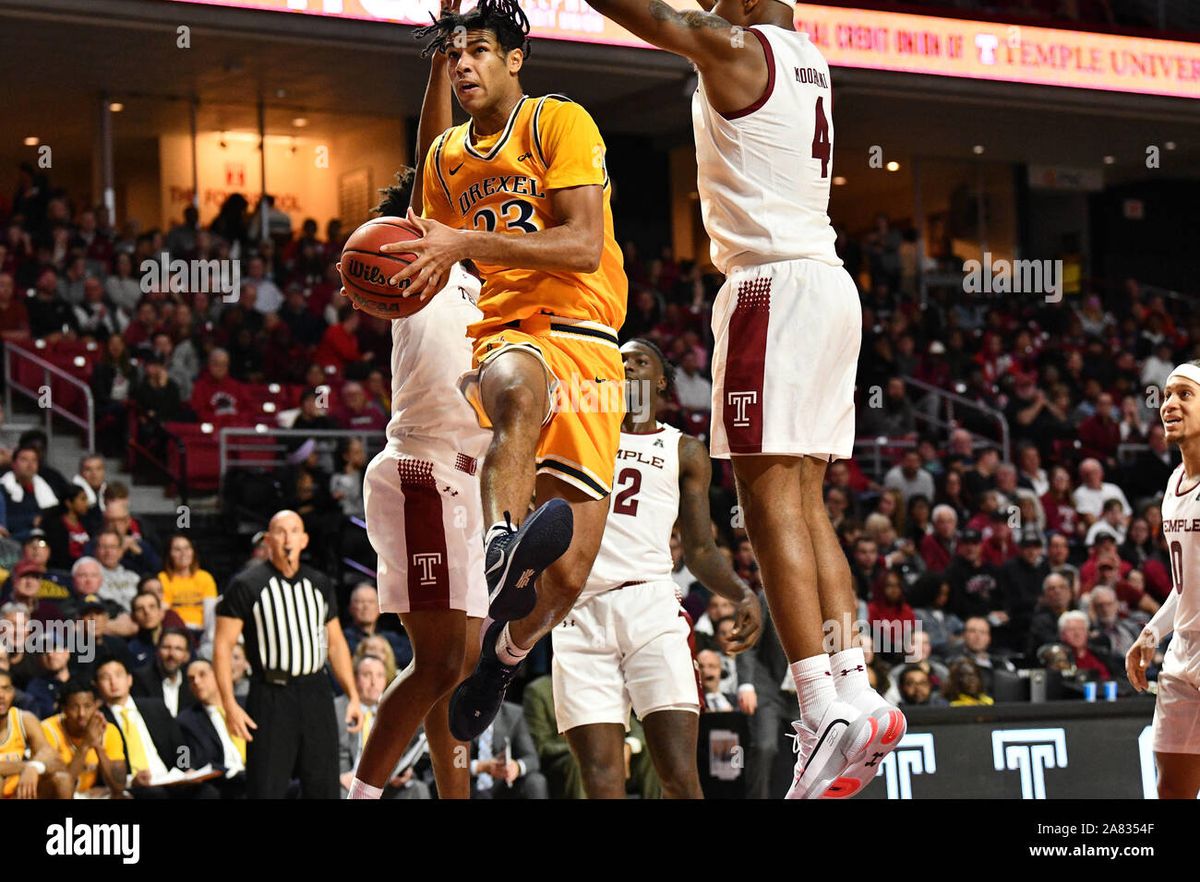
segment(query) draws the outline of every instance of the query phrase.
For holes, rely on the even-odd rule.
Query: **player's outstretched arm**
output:
[[[708,493],[711,480],[711,463],[707,449],[695,438],[683,436],[680,442],[680,504],[679,519],[685,564],[702,584],[711,591],[732,601],[737,606],[733,651],[740,652],[753,646],[759,638],[762,624],[762,612],[758,596],[734,571],[717,547],[712,537],[712,527]]]
[[[423,211],[423,171],[430,151],[437,136],[453,125],[452,92],[449,79],[447,54],[441,51],[432,53],[430,70],[418,123],[415,152],[416,168],[410,204],[417,212]],[[442,0],[439,14],[457,14],[461,6],[461,0]]]
[[[662,0],[586,0],[591,7],[649,43],[688,58],[702,68],[733,59],[744,42],[729,22],[713,14],[696,10],[677,10]]]

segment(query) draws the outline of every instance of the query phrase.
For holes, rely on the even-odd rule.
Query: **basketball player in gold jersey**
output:
[[[450,730],[464,742],[481,734],[494,719],[513,675],[531,647],[569,612],[585,582],[603,537],[623,409],[623,369],[616,332],[624,320],[628,287],[614,234],[603,139],[585,109],[561,96],[526,97],[518,78],[529,51],[529,20],[514,0],[484,0],[465,16],[448,10],[417,36],[433,36],[425,53],[444,53],[450,86],[471,121],[443,131],[425,156],[421,185],[424,217],[409,214],[424,238],[383,248],[417,255],[393,280],[414,297],[438,291],[453,263],[472,260],[485,281],[478,304],[484,318],[466,330],[474,342],[473,371],[463,378],[462,390],[493,437],[481,473],[490,617],[475,672],[456,689],[450,705]],[[541,506],[524,518],[532,498]],[[447,95],[444,119],[451,120]]]
[[[62,767],[54,749],[47,740],[38,719],[32,714],[14,707],[15,689],[11,675],[5,670],[0,670],[0,798],[35,799],[71,799],[74,782]]]

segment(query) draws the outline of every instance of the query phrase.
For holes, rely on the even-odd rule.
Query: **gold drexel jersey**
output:
[[[423,214],[451,227],[521,235],[559,225],[548,195],[553,190],[585,185],[603,186],[604,240],[600,266],[592,273],[524,269],[475,262],[485,281],[478,303],[484,318],[467,332],[476,338],[500,325],[538,315],[597,322],[618,331],[625,319],[628,287],[621,251],[615,239],[604,145],[597,126],[585,109],[561,95],[548,95],[541,98],[523,97],[515,106],[504,129],[491,136],[474,138],[470,121],[445,131],[431,146],[423,171]]]

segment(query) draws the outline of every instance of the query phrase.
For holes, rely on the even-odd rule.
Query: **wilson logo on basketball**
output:
[[[410,283],[406,280],[398,286],[393,286],[387,275],[380,270],[378,266],[370,265],[354,257],[348,257],[343,266],[344,275],[367,284],[388,287],[397,287],[402,289]]]

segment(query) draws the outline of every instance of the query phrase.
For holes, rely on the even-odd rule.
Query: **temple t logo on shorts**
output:
[[[419,567],[421,574],[417,584],[424,586],[436,584],[435,568],[442,565],[442,553],[438,553],[420,553],[412,555],[414,567]]]
[[[750,419],[747,412],[749,406],[758,402],[758,391],[727,392],[727,403],[734,408],[734,415],[733,426],[738,427],[750,427]]]

